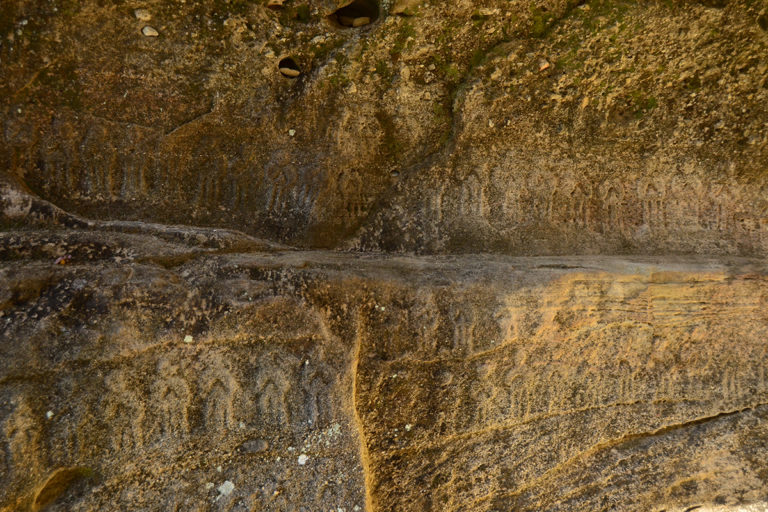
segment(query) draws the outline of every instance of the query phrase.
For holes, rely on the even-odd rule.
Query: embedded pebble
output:
[[[299,76],[300,76],[301,72],[298,70],[286,67],[280,67],[279,70],[281,74],[287,77],[291,78],[295,78]]]
[[[46,418],[50,420],[54,415],[53,411],[50,410],[46,412]]]
[[[301,454],[298,458],[298,464],[301,465],[305,465],[309,458],[307,455],[303,454]]]
[[[190,335],[186,335],[184,338],[184,343],[190,344],[188,343],[193,343],[194,340],[192,336]]]
[[[142,28],[142,34],[147,37],[155,37],[159,36],[159,32],[154,28],[148,25]]]
[[[235,486],[231,481],[227,480],[222,484],[218,487],[218,490],[220,497],[224,496],[228,496],[234,490]]]
[[[395,0],[394,5],[389,13],[393,14],[410,15],[414,13],[414,9],[418,6],[420,0]]]
[[[141,21],[147,21],[151,20],[151,14],[148,9],[140,8],[134,11],[134,14],[137,19]]]
[[[240,451],[247,453],[261,453],[267,451],[270,445],[264,440],[260,439],[253,439],[243,442],[240,446]]]

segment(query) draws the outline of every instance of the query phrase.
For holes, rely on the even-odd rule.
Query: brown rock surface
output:
[[[135,5],[14,0],[3,3],[0,54],[0,168],[22,180],[34,193],[74,213],[98,218],[144,220],[225,227],[296,245],[429,252],[473,252],[478,250],[516,254],[639,253],[766,254],[768,222],[765,169],[768,158],[768,34],[761,24],[767,6],[760,0],[719,2],[552,1],[536,3],[501,0],[417,3],[413,16],[387,16],[391,1],[382,3],[376,19],[373,0],[294,2],[277,11],[251,0],[170,3],[157,0],[141,3],[161,37],[142,38]],[[339,7],[375,21],[363,28],[342,27],[328,17]],[[276,66],[283,55],[294,56],[303,78],[286,82]]]
[[[768,63],[768,4],[762,0],[700,1],[548,1],[238,0],[113,2],[8,0],[0,3],[0,510],[436,511],[768,511]]]
[[[419,258],[276,250],[233,254],[225,249],[206,252],[148,236],[113,233],[87,240],[81,231],[27,232],[3,235],[0,381],[2,424],[6,440],[1,499],[11,511],[25,505],[55,467],[87,468],[94,476],[77,492],[60,499],[62,510],[106,510],[113,504],[137,509],[322,510],[331,508],[381,510],[599,510],[657,510],[708,504],[730,505],[765,501],[768,426],[767,270],[763,261],[682,258],[517,258],[478,256]],[[62,246],[75,256],[65,265],[52,265],[52,255],[20,248]],[[217,489],[228,480],[235,488],[225,497]]]

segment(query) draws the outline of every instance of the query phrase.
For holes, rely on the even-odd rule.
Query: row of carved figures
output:
[[[69,436],[76,438],[72,443],[77,444],[93,436],[108,439],[115,454],[129,454],[134,450],[153,444],[173,444],[190,435],[226,436],[229,432],[244,428],[268,431],[289,431],[323,425],[331,421],[334,413],[330,410],[332,382],[326,372],[295,363],[291,368],[272,366],[257,369],[248,384],[223,367],[200,375],[201,379],[191,379],[173,365],[161,363],[161,373],[147,387],[137,386],[137,376],[132,370],[115,370],[104,378],[101,396],[82,396],[76,400],[79,405],[66,421],[71,422]],[[40,444],[45,427],[41,412],[35,413],[21,398],[20,404],[1,424],[5,435],[7,456],[19,463],[40,448],[29,446]]]
[[[151,138],[136,136],[134,142],[118,148],[109,143],[106,133],[99,137],[90,132],[79,145],[76,140],[65,137],[37,147],[7,147],[10,170],[40,182],[45,192],[56,196],[93,201],[158,199],[165,201],[170,200],[212,210],[221,208],[255,210],[277,215],[293,212],[310,213],[321,195],[328,204],[339,202],[338,213],[347,221],[365,216],[372,199],[364,184],[366,180],[358,169],[348,169],[328,172],[320,165],[299,164],[288,154],[279,151],[265,162],[255,153],[233,153],[214,147],[181,153],[161,147]]]
[[[502,360],[488,372],[482,372],[472,379],[459,378],[465,370],[458,371],[451,387],[438,393],[433,389],[415,389],[406,408],[412,420],[436,432],[443,432],[449,436],[470,431],[484,431],[490,428],[509,428],[555,415],[563,415],[602,408],[606,409],[643,404],[648,407],[661,403],[693,403],[708,404],[719,409],[735,409],[768,400],[768,371],[765,364],[742,365],[735,359],[720,369],[658,372],[652,373],[634,370],[625,365],[615,369],[596,368],[576,374],[568,374],[545,367],[537,369],[506,366]],[[378,383],[372,394],[381,405],[393,402],[393,397],[387,398],[389,379],[384,378]],[[407,383],[410,377],[408,372],[399,372],[397,377]],[[423,374],[415,372],[422,379]]]
[[[266,166],[241,159],[220,158],[205,162],[191,155],[169,155],[163,162],[145,152],[107,151],[99,154],[74,156],[58,149],[48,149],[29,163],[16,159],[21,171],[33,170],[49,193],[88,200],[133,200],[145,198],[168,199],[212,210],[220,208],[254,210],[280,215],[294,211],[309,215],[320,198],[329,203],[339,201],[339,215],[348,220],[359,219],[367,214],[373,198],[364,187],[365,179],[359,171],[352,170],[326,175],[319,168],[297,167],[288,163],[270,162]],[[759,201],[761,191],[747,185],[690,183],[673,179],[618,181],[591,184],[587,179],[577,182],[551,177],[549,181],[516,179],[494,184],[473,173],[456,185],[439,187],[424,202],[437,222],[455,217],[484,219],[498,228],[544,222],[599,231],[624,231],[646,226],[653,230],[686,229],[756,232],[768,231],[768,206]]]
[[[585,177],[579,181],[557,176],[537,176],[529,179],[512,176],[503,182],[493,182],[472,173],[456,184],[437,187],[433,197],[426,199],[427,208],[439,221],[455,217],[484,219],[493,225],[524,224],[534,222],[550,222],[554,224],[593,228],[597,230],[631,228],[645,225],[653,229],[699,228],[713,230],[768,230],[768,204],[760,200],[768,190],[761,191],[747,184],[704,184],[697,180],[687,181],[673,177],[653,179],[615,180],[593,183]]]

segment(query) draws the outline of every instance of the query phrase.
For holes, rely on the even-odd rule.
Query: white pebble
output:
[[[194,340],[192,336],[190,335],[186,335],[184,338],[184,342],[187,343],[192,343]]]
[[[149,11],[148,10],[143,8],[139,8],[134,11],[134,14],[137,19],[141,21],[148,21],[151,19],[151,15]]]
[[[50,421],[54,415],[53,411],[50,410],[46,412],[46,416]]]
[[[409,432],[412,428],[412,425],[411,424],[407,424],[406,426],[405,424],[405,430]]]
[[[159,36],[159,32],[154,28],[150,26],[147,25],[142,28],[142,34],[147,37],[155,37]]]
[[[226,496],[230,494],[231,494],[235,487],[233,483],[231,481],[227,480],[217,488],[220,495],[221,496]]]
[[[290,129],[288,132],[289,136],[293,137],[294,135],[295,137],[296,131],[294,129]]]
[[[307,455],[303,454],[301,454],[298,458],[298,464],[301,465],[305,465],[309,458]]]

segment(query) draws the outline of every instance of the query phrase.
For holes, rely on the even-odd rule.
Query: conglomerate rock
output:
[[[768,511],[768,110],[768,4],[763,0],[640,1],[626,0],[202,0],[0,0],[0,511],[78,510],[425,511]]]

